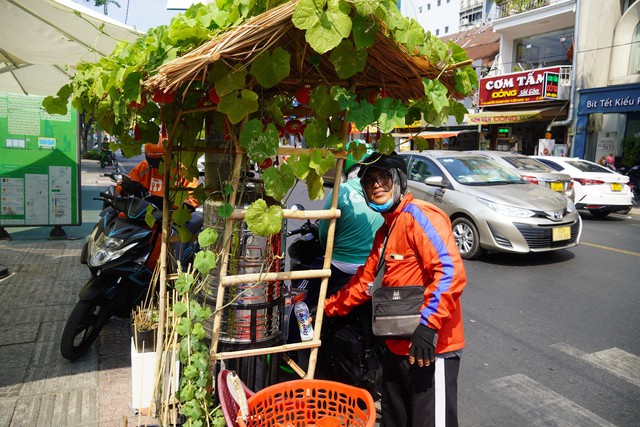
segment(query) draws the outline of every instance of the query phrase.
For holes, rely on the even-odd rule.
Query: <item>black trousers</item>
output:
[[[458,427],[457,408],[457,381],[460,363],[460,357],[446,358],[436,358],[436,362],[421,368],[417,364],[409,365],[408,356],[398,356],[387,350],[383,364],[382,395],[382,427]]]

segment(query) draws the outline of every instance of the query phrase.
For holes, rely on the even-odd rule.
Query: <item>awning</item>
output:
[[[438,139],[452,137],[456,136],[462,131],[422,131],[417,134],[405,133],[392,133],[391,135],[395,137],[400,137],[410,139],[417,137],[420,137],[424,139]]]
[[[547,109],[538,109],[536,110],[502,111],[498,111],[484,112],[472,114],[468,114],[467,117],[468,124],[491,124],[514,123],[536,120],[543,118],[541,113]]]

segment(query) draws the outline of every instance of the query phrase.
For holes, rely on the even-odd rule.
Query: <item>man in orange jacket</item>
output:
[[[457,380],[462,349],[465,345],[460,297],[466,284],[466,273],[452,233],[450,220],[442,210],[424,201],[415,200],[407,189],[406,164],[403,157],[394,152],[390,155],[374,153],[365,159],[358,175],[370,207],[384,216],[384,223],[376,234],[370,254],[366,262],[344,288],[325,301],[325,315],[346,315],[352,308],[371,299],[368,288],[375,279],[380,254],[386,241],[384,253],[386,264],[382,281],[382,287],[413,285],[424,285],[424,303],[420,311],[421,321],[410,339],[389,339],[385,340],[388,350],[383,361],[382,398],[382,424],[386,427],[409,427],[442,425],[457,426]]]
[[[161,200],[164,194],[164,172],[158,169],[165,153],[162,141],[157,144],[149,143],[145,144],[144,149],[146,158],[136,165],[128,174],[130,179],[142,185],[157,201]],[[198,184],[197,178],[191,181],[184,179],[176,179],[176,186],[188,188],[196,188]],[[199,202],[190,193],[189,197],[183,202],[190,210],[194,210],[199,206]],[[118,194],[122,189],[120,183],[118,186]]]

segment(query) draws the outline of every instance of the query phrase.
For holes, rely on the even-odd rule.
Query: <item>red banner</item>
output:
[[[481,107],[493,105],[526,103],[546,100],[544,96],[545,73],[559,73],[561,67],[549,67],[521,72],[483,78],[480,79],[479,98],[478,105]]]

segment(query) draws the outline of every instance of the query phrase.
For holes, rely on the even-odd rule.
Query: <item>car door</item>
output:
[[[447,197],[445,197],[449,183],[448,179],[437,164],[431,159],[419,156],[412,156],[409,162],[408,172],[408,185],[411,192],[415,198],[427,201],[436,205],[443,209],[447,214],[451,214],[447,208]]]

